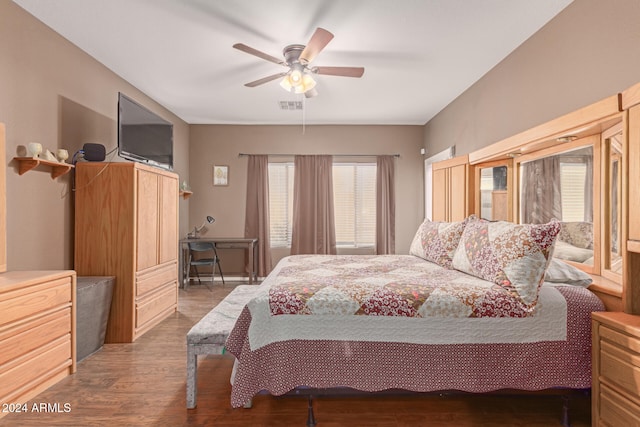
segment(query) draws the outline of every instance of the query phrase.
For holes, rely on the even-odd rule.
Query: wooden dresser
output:
[[[599,312],[592,314],[593,323],[592,327],[593,343],[592,421],[593,426],[624,427],[640,426],[640,316],[627,314],[622,312]]]
[[[63,378],[75,372],[76,368],[76,345],[75,336],[76,316],[75,311],[76,275],[74,271],[13,271],[0,274],[0,402],[4,404],[13,404],[24,403]],[[0,417],[5,414],[0,411]]]
[[[109,343],[120,342],[132,342],[165,318],[176,311],[178,294],[178,177],[175,173],[137,163],[125,162],[108,163],[87,162],[76,165],[75,236],[74,268],[79,276],[116,276],[105,342]]]

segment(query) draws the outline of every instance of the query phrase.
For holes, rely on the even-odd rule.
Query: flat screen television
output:
[[[126,159],[151,165],[171,170],[173,169],[173,125],[125,95],[119,92],[118,109],[118,152],[119,156]]]

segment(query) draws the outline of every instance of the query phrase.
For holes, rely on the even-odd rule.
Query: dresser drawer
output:
[[[140,297],[162,287],[168,283],[173,282],[177,282],[177,264],[173,262],[139,272],[136,275],[136,297]]]
[[[597,423],[603,422],[610,426],[640,427],[640,406],[626,399],[605,385],[602,384],[600,394],[600,419]]]
[[[71,344],[71,335],[66,335],[21,357],[16,359],[15,363],[11,363],[0,368],[0,402],[11,402],[34,385],[62,371],[66,370],[72,365]]]
[[[169,284],[164,288],[155,293],[149,297],[139,301],[136,305],[136,328],[139,329],[143,327],[149,322],[158,316],[170,310],[174,310],[177,305],[177,281]]]
[[[599,334],[601,339],[607,341],[617,344],[622,347],[640,355],[640,340],[636,337],[630,336],[612,329],[606,326],[601,325],[599,330]]]
[[[5,363],[24,355],[60,337],[71,333],[71,308],[64,309],[47,315],[0,333],[0,369]]]
[[[72,289],[70,276],[41,284],[10,292],[0,295],[0,327],[9,323],[32,316],[56,307],[62,306],[71,302],[71,295]]]
[[[622,389],[627,393],[630,399],[640,401],[640,355],[635,353],[611,344],[606,341],[601,341],[600,368],[601,381]]]

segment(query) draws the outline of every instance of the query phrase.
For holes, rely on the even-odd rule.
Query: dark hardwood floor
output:
[[[77,372],[39,395],[28,403],[29,409],[36,403],[68,405],[69,412],[34,412],[9,414],[0,420],[0,426],[208,426],[305,426],[307,414],[307,398],[295,396],[278,398],[265,395],[255,397],[252,409],[231,409],[229,400],[230,390],[229,378],[233,361],[231,355],[200,357],[198,372],[198,408],[187,411],[185,400],[186,368],[186,332],[235,286],[228,283],[224,288],[217,284],[213,291],[198,286],[190,287],[187,292],[180,290],[179,311],[132,344],[110,344],[78,364]],[[450,426],[462,427],[533,426],[561,426],[562,399],[557,396],[404,395],[398,396],[321,397],[314,402],[317,427],[352,426],[427,426],[431,427]],[[590,427],[590,397],[576,396],[571,399],[572,426],[577,427]]]

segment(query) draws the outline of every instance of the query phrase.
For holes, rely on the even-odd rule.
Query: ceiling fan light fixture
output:
[[[306,73],[300,73],[299,70],[295,70],[283,77],[279,85],[288,92],[293,92],[297,94],[305,93],[312,89],[316,86],[316,82],[310,74]]]
[[[317,96],[318,94],[317,90],[314,88],[311,89],[306,91],[304,94],[306,98],[311,98]]]
[[[290,92],[292,91],[293,87],[293,86],[290,80],[290,75],[288,74],[284,76],[280,82],[280,85],[285,91]]]
[[[290,81],[293,86],[297,86],[301,84],[302,84],[302,80],[303,76],[302,72],[298,69],[293,69],[289,76]]]
[[[305,73],[302,77],[302,84],[305,88],[305,92],[308,90],[312,89],[316,86],[316,82],[313,78],[309,73]]]
[[[318,26],[307,45],[293,44],[284,47],[283,52],[284,61],[241,43],[234,44],[233,48],[260,58],[289,68],[286,72],[276,74],[244,84],[248,87],[255,87],[281,78],[280,83],[281,87],[289,93],[304,94],[308,98],[316,96],[318,92],[315,90],[316,82],[311,75],[316,74],[360,78],[364,72],[364,67],[310,67],[309,65],[334,37],[332,33]]]

